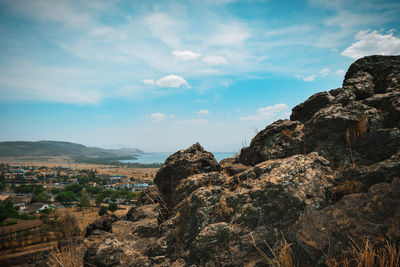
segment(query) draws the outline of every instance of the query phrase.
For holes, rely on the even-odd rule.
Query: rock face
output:
[[[253,138],[250,146],[242,149],[238,161],[246,165],[253,165],[271,159],[279,159],[302,153],[304,150],[304,135],[302,130],[303,126],[300,122],[296,121],[283,120],[279,120],[268,126]]]
[[[290,120],[277,120],[254,137],[249,147],[243,148],[239,156],[217,163],[212,154],[204,150],[198,143],[169,157],[157,174],[155,179],[159,192],[158,202],[142,201],[127,214],[133,238],[126,244],[136,248],[131,266],[266,266],[267,262],[264,256],[273,257],[271,250],[279,246],[284,240],[290,244],[297,266],[324,266],[325,256],[330,253],[338,257],[347,250],[351,242],[359,242],[367,237],[374,242],[390,239],[396,242],[400,240],[400,96],[400,56],[373,56],[360,59],[351,65],[345,77],[342,88],[316,94],[294,108]],[[93,263],[100,257],[98,246],[87,252],[87,261]],[[118,257],[118,246],[110,245]],[[116,260],[116,266],[124,266]]]
[[[114,215],[106,215],[102,217],[102,218],[87,226],[86,230],[85,237],[87,237],[92,234],[93,231],[98,230],[104,231],[107,232],[112,232],[112,225],[117,219],[118,218]]]
[[[220,170],[219,166],[212,153],[206,151],[198,142],[187,149],[179,151],[169,156],[154,178],[154,182],[156,183],[162,197],[167,207],[170,211],[176,203],[176,199],[175,192],[177,184],[183,179],[195,174]]]

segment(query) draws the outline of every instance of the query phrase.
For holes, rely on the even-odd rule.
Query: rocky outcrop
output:
[[[204,150],[198,143],[169,157],[157,174],[155,179],[160,195],[158,203],[145,200],[127,214],[129,228],[129,245],[135,248],[135,259],[131,266],[266,266],[266,257],[273,257],[272,250],[284,242],[290,243],[297,266],[324,266],[325,256],[331,253],[339,257],[352,242],[359,242],[366,238],[378,244],[385,239],[400,240],[400,124],[400,57],[372,56],[357,60],[348,70],[342,88],[316,94],[294,108],[290,120],[279,120],[268,126],[254,137],[249,147],[245,147],[237,157],[223,160],[218,164],[211,153]],[[96,257],[93,248],[86,258],[92,263]]]
[[[176,197],[175,193],[177,184],[182,180],[192,175],[200,173],[216,171],[219,170],[219,166],[212,153],[206,151],[198,142],[187,149],[179,151],[169,156],[163,165],[156,174],[154,181],[157,185],[158,189],[167,209],[172,210],[176,203]]]
[[[253,165],[268,159],[282,158],[301,153],[309,153],[315,151],[335,164],[335,168],[351,164],[356,165],[369,165],[389,158],[399,150],[400,144],[399,124],[400,120],[400,63],[399,57],[372,56],[357,60],[352,64],[347,73],[342,87],[328,92],[317,93],[304,102],[293,108],[291,120],[278,121],[270,125],[253,138],[250,146],[242,149],[239,160],[242,164]]]
[[[106,215],[101,218],[102,219],[97,220],[93,223],[88,225],[86,229],[85,237],[87,237],[92,234],[93,231],[98,230],[104,231],[107,232],[112,232],[112,225],[116,220],[117,222],[117,217],[114,215]]]

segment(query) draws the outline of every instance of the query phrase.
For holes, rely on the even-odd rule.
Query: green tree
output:
[[[114,202],[113,202],[109,204],[108,209],[109,210],[112,212],[114,212],[118,209],[118,205]]]
[[[32,196],[31,202],[38,202],[49,203],[50,198],[49,195],[43,192],[40,193]]]
[[[18,211],[17,209],[13,207],[13,203],[9,200],[6,200],[1,203],[0,204],[0,222],[1,222],[8,218],[18,218]]]
[[[103,200],[104,200],[105,196],[105,195],[104,193],[100,193],[96,195],[96,200],[95,198],[96,206],[99,207],[100,207]]]
[[[56,196],[56,200],[60,202],[65,206],[67,207],[71,205],[71,203],[75,201],[77,199],[77,195],[74,192],[70,191],[64,191],[62,192],[61,192]]]
[[[104,190],[100,187],[94,186],[88,186],[90,187],[86,188],[86,192],[90,193],[92,195],[96,195],[102,192]]]
[[[85,193],[83,193],[80,198],[78,204],[79,208],[81,209],[85,207],[89,207],[90,205],[90,201],[88,195]]]
[[[101,206],[99,210],[99,216],[103,216],[103,215],[107,214],[108,208],[105,206]]]
[[[77,195],[81,195],[80,194],[82,191],[84,187],[80,184],[71,184],[64,188],[64,191],[71,191]]]

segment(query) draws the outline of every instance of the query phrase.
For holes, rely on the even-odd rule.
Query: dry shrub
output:
[[[265,243],[269,249],[273,256],[272,258],[270,257],[266,254],[257,246],[255,241],[253,235],[251,235],[254,247],[266,261],[268,265],[276,267],[296,267],[295,262],[293,257],[293,253],[291,248],[292,244],[287,243],[286,239],[284,237],[282,240],[273,250],[265,241]]]
[[[350,155],[353,165],[355,167],[355,163],[352,151],[352,145],[355,140],[360,137],[364,136],[367,132],[367,124],[365,115],[361,115],[356,123],[351,124],[347,127],[345,137],[346,135],[346,141],[348,148],[349,146]]]
[[[78,220],[75,216],[68,212],[65,212],[60,218],[59,223],[60,229],[62,233],[64,239],[66,240],[73,239],[71,238],[80,234],[80,230],[78,224]]]
[[[347,256],[345,256],[340,260],[336,258],[328,256],[325,264],[329,267],[353,267],[351,266],[360,267],[400,267],[400,248],[393,243],[386,240],[385,244],[382,246],[377,246],[372,243],[367,239],[363,241],[361,245],[358,245],[355,241],[351,239],[352,244],[347,252]]]
[[[292,131],[291,131],[287,129],[283,129],[281,132],[283,135],[290,139],[294,138],[293,137],[293,135]]]
[[[51,267],[75,267],[82,266],[83,264],[83,259],[79,252],[77,248],[77,244],[71,239],[69,239],[66,245],[61,247],[59,247],[50,251],[49,256],[47,261],[47,265]]]

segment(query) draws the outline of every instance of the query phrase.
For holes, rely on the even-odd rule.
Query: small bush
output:
[[[101,206],[98,213],[100,215],[98,216],[102,216],[106,214],[107,214],[108,210],[109,209],[105,206]]]
[[[114,211],[118,210],[118,205],[117,204],[113,202],[114,203],[110,203],[108,207],[108,211],[109,210],[112,212],[116,212]]]

